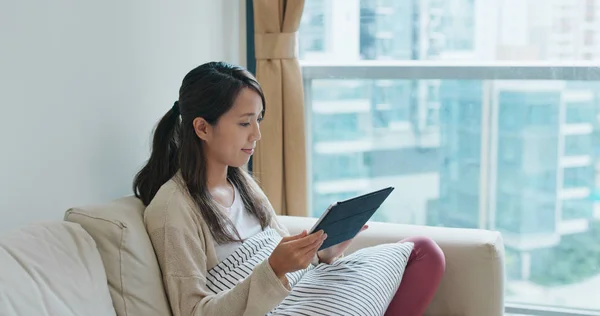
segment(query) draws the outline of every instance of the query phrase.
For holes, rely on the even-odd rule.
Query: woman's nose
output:
[[[254,130],[252,134],[252,141],[257,141],[261,139],[261,136],[260,127],[257,123],[254,128]]]

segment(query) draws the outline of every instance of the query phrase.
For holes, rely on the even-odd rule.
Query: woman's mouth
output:
[[[242,149],[242,151],[249,155],[252,155],[254,153],[254,149],[252,148],[250,149]]]

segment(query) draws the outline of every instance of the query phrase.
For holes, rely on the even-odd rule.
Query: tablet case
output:
[[[325,213],[318,224],[312,231],[313,233],[322,229],[328,235],[319,250],[322,250],[350,239],[356,236],[365,223],[370,219],[375,212],[387,198],[394,189],[393,186],[349,199],[344,201],[340,201],[330,207],[329,211]]]

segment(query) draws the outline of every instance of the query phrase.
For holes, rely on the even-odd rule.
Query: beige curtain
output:
[[[253,0],[255,37],[256,75],[264,91],[266,100],[266,117],[261,125],[262,139],[258,144],[253,160],[253,173],[268,197],[277,213],[281,215],[307,216],[306,152],[305,143],[304,100],[302,78],[296,52],[296,39],[305,0]]]

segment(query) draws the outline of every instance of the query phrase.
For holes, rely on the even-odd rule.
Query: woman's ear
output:
[[[197,136],[201,139],[207,141],[209,137],[210,128],[210,124],[204,119],[200,117],[198,117],[193,120],[193,124],[194,130]]]

